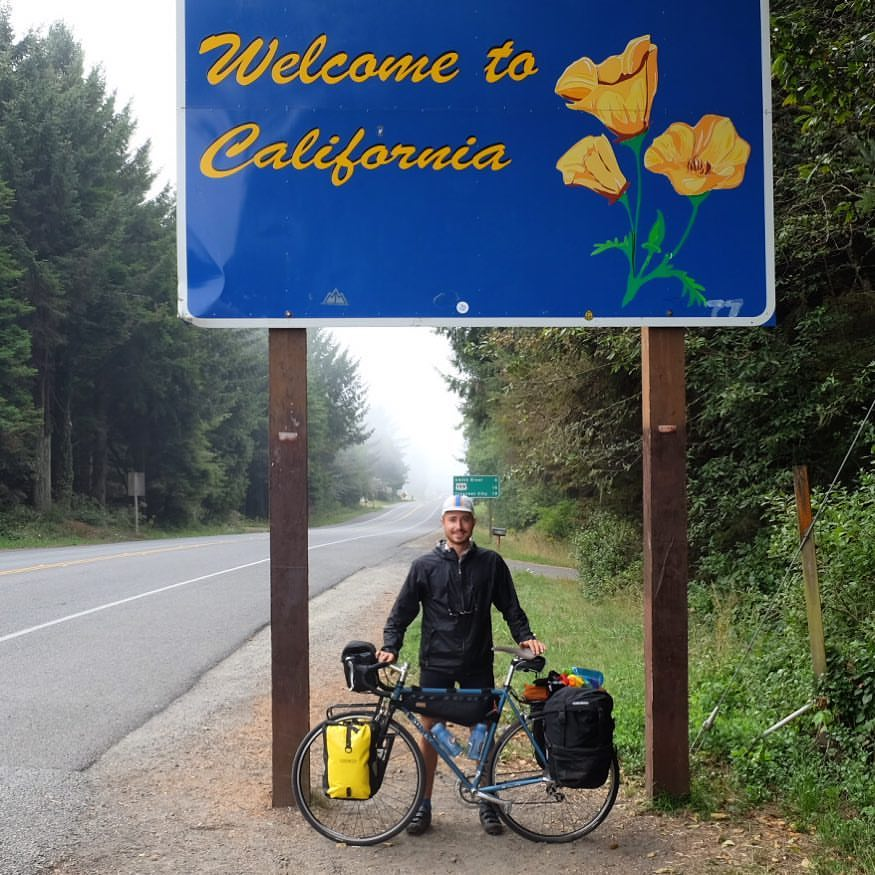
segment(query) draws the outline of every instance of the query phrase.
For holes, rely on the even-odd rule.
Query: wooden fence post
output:
[[[824,634],[813,527],[813,520],[807,466],[794,466],[794,483],[799,531],[802,538],[801,555],[811,655],[814,674],[820,678],[826,671],[826,662]]]

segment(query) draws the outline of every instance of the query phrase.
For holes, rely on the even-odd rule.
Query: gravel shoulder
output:
[[[489,838],[480,831],[476,809],[462,804],[446,770],[439,769],[435,793],[433,830],[418,839],[404,835],[374,848],[355,848],[331,843],[311,830],[294,809],[271,808],[270,631],[266,629],[200,680],[191,691],[106,753],[82,777],[90,786],[90,803],[80,811],[57,853],[40,865],[11,872],[54,872],[63,875],[136,875],[157,873],[235,875],[249,873],[406,873],[443,873],[457,871],[549,871],[561,873],[800,873],[810,868],[811,840],[790,831],[780,819],[763,814],[745,821],[700,821],[691,817],[659,815],[649,811],[640,791],[626,783],[608,820],[593,834],[571,845],[536,845],[511,833]],[[402,563],[361,571],[310,602],[311,722],[321,720],[327,703],[356,699],[344,687],[338,653],[347,639],[362,638],[378,641],[382,623],[408,566]]]

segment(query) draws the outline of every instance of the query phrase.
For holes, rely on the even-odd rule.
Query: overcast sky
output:
[[[116,92],[120,106],[130,103],[137,126],[136,141],[151,140],[152,167],[159,175],[161,184],[176,182],[176,0],[154,0],[142,6],[118,0],[11,0],[12,21],[17,39],[30,29],[44,30],[54,21],[64,21],[84,50],[87,68],[101,66],[108,90]],[[453,475],[468,473],[458,460],[464,455],[456,397],[447,392],[442,375],[451,372],[447,342],[426,328],[344,328],[336,334],[360,365],[374,414],[390,425],[393,435],[404,448],[412,486],[415,493],[449,493]]]

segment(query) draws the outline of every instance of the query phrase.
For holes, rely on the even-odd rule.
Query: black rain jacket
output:
[[[420,557],[413,562],[384,627],[383,650],[397,654],[401,648],[406,630],[418,614],[421,604],[423,612],[420,667],[437,671],[459,674],[490,668],[493,661],[491,611],[492,604],[501,612],[516,643],[533,638],[528,619],[519,602],[509,569],[499,554],[491,550],[478,548],[475,544],[459,559],[455,551],[441,542],[431,552]]]

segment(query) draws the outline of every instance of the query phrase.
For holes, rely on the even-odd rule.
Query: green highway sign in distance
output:
[[[500,494],[500,482],[498,476],[487,475],[483,476],[458,476],[453,478],[453,493],[466,495],[471,498],[498,498]]]

